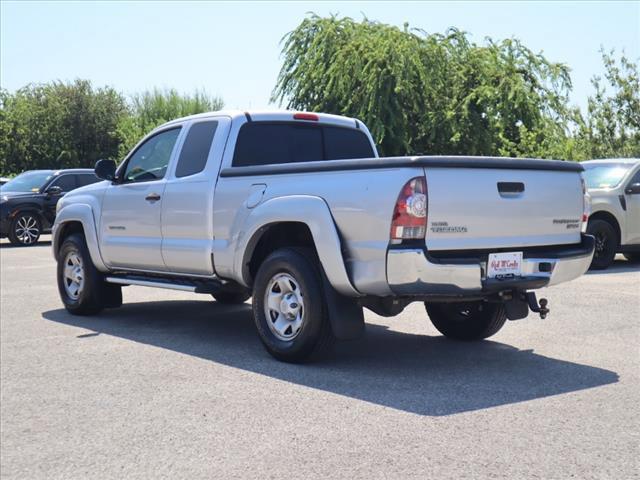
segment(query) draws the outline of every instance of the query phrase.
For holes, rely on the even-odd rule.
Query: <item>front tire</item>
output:
[[[604,220],[596,219],[588,223],[587,234],[595,236],[595,250],[590,269],[599,270],[608,268],[613,262],[618,245],[617,236],[616,232],[611,224]]]
[[[625,253],[624,256],[629,262],[638,263],[640,263],[640,253],[636,253],[635,252],[631,253]]]
[[[23,213],[18,213],[11,223],[8,235],[9,240],[13,245],[20,246],[31,246],[36,244],[41,234],[41,221],[37,214],[28,212]]]
[[[63,241],[58,254],[57,277],[59,293],[62,301],[68,312],[75,315],[89,315],[96,314],[107,307],[116,307],[122,304],[122,295],[120,286],[107,284],[100,273],[93,264],[84,237],[80,234],[72,234]]]
[[[251,294],[247,292],[230,292],[223,291],[212,294],[212,296],[218,303],[230,305],[235,305],[242,304],[248,300],[251,296]]]
[[[504,306],[499,303],[491,303],[480,301],[474,302],[446,303],[434,303],[424,302],[429,317],[438,331],[448,338],[465,341],[473,341],[485,339],[497,333],[504,325],[507,319]]]
[[[311,250],[284,248],[276,251],[266,258],[258,270],[254,283],[253,298],[253,310],[254,320],[261,340],[268,352],[278,360],[294,363],[300,363],[315,359],[323,355],[333,343],[334,338],[329,321],[319,264]]]

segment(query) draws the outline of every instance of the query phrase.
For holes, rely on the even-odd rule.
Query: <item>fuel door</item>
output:
[[[253,184],[250,189],[248,197],[246,203],[247,208],[251,209],[257,206],[261,202],[267,187],[267,184]]]

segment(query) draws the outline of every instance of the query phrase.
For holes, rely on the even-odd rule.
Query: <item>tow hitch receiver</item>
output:
[[[539,313],[541,319],[545,319],[550,312],[550,308],[547,308],[548,303],[547,299],[543,298],[539,299],[539,306],[536,296],[535,292],[527,292],[526,294],[529,307],[532,312]]]

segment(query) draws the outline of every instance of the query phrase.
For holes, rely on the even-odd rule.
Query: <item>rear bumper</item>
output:
[[[594,250],[595,243],[593,237],[583,234],[579,244],[549,247],[510,249],[514,251],[523,251],[522,277],[504,280],[487,279],[485,275],[488,252],[453,252],[437,257],[422,249],[389,249],[387,257],[387,278],[390,288],[395,294],[404,296],[425,295],[451,295],[455,296],[484,295],[510,290],[529,290],[557,284],[577,278],[586,272],[590,265]]]

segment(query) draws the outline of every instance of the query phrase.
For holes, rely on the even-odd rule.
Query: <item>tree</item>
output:
[[[55,82],[42,85],[29,85],[12,94],[4,90],[0,92],[0,171],[6,174],[18,173],[27,169],[47,168],[92,167],[98,158],[116,158],[120,141],[117,134],[117,126],[126,111],[125,99],[118,93],[109,87],[94,89],[89,81],[77,80],[72,83]]]
[[[395,27],[367,20],[356,22],[351,19],[311,15],[283,39],[283,64],[271,99],[293,109],[322,111],[358,117],[369,126],[382,154],[399,155],[410,153],[525,156],[533,152],[546,157],[548,152],[540,151],[541,139],[545,139],[550,151],[562,150],[572,112],[567,106],[571,85],[568,66],[548,61],[543,55],[534,53],[515,38],[496,42],[488,38],[484,46],[470,42],[466,33],[452,28],[443,34],[428,34],[421,30]]]
[[[602,57],[605,68],[605,85],[602,78],[597,76],[592,79],[592,84],[595,90],[594,96],[589,97],[587,114],[585,120],[580,116],[580,126],[577,137],[578,147],[582,158],[640,157],[640,76],[637,63],[631,62],[624,54],[616,61],[613,51],[608,52],[601,50]]]
[[[165,90],[153,89],[153,90],[134,95],[130,98],[129,115],[123,117],[118,127],[121,142],[119,150],[120,158],[124,157],[141,138],[154,128],[170,120],[194,114],[223,109],[224,102],[218,97],[208,95],[204,92],[197,91],[190,95],[180,95],[175,89]]]
[[[183,116],[223,108],[222,100],[197,91],[192,95],[181,95],[174,90],[161,91],[156,89],[132,96],[129,103],[121,93],[109,87],[94,89],[88,80],[77,80],[72,83],[55,82],[37,85],[28,85],[12,94],[0,89],[0,171],[4,174],[14,174],[30,169],[53,169],[79,167],[92,167],[99,158],[121,159],[145,134],[162,123]]]

